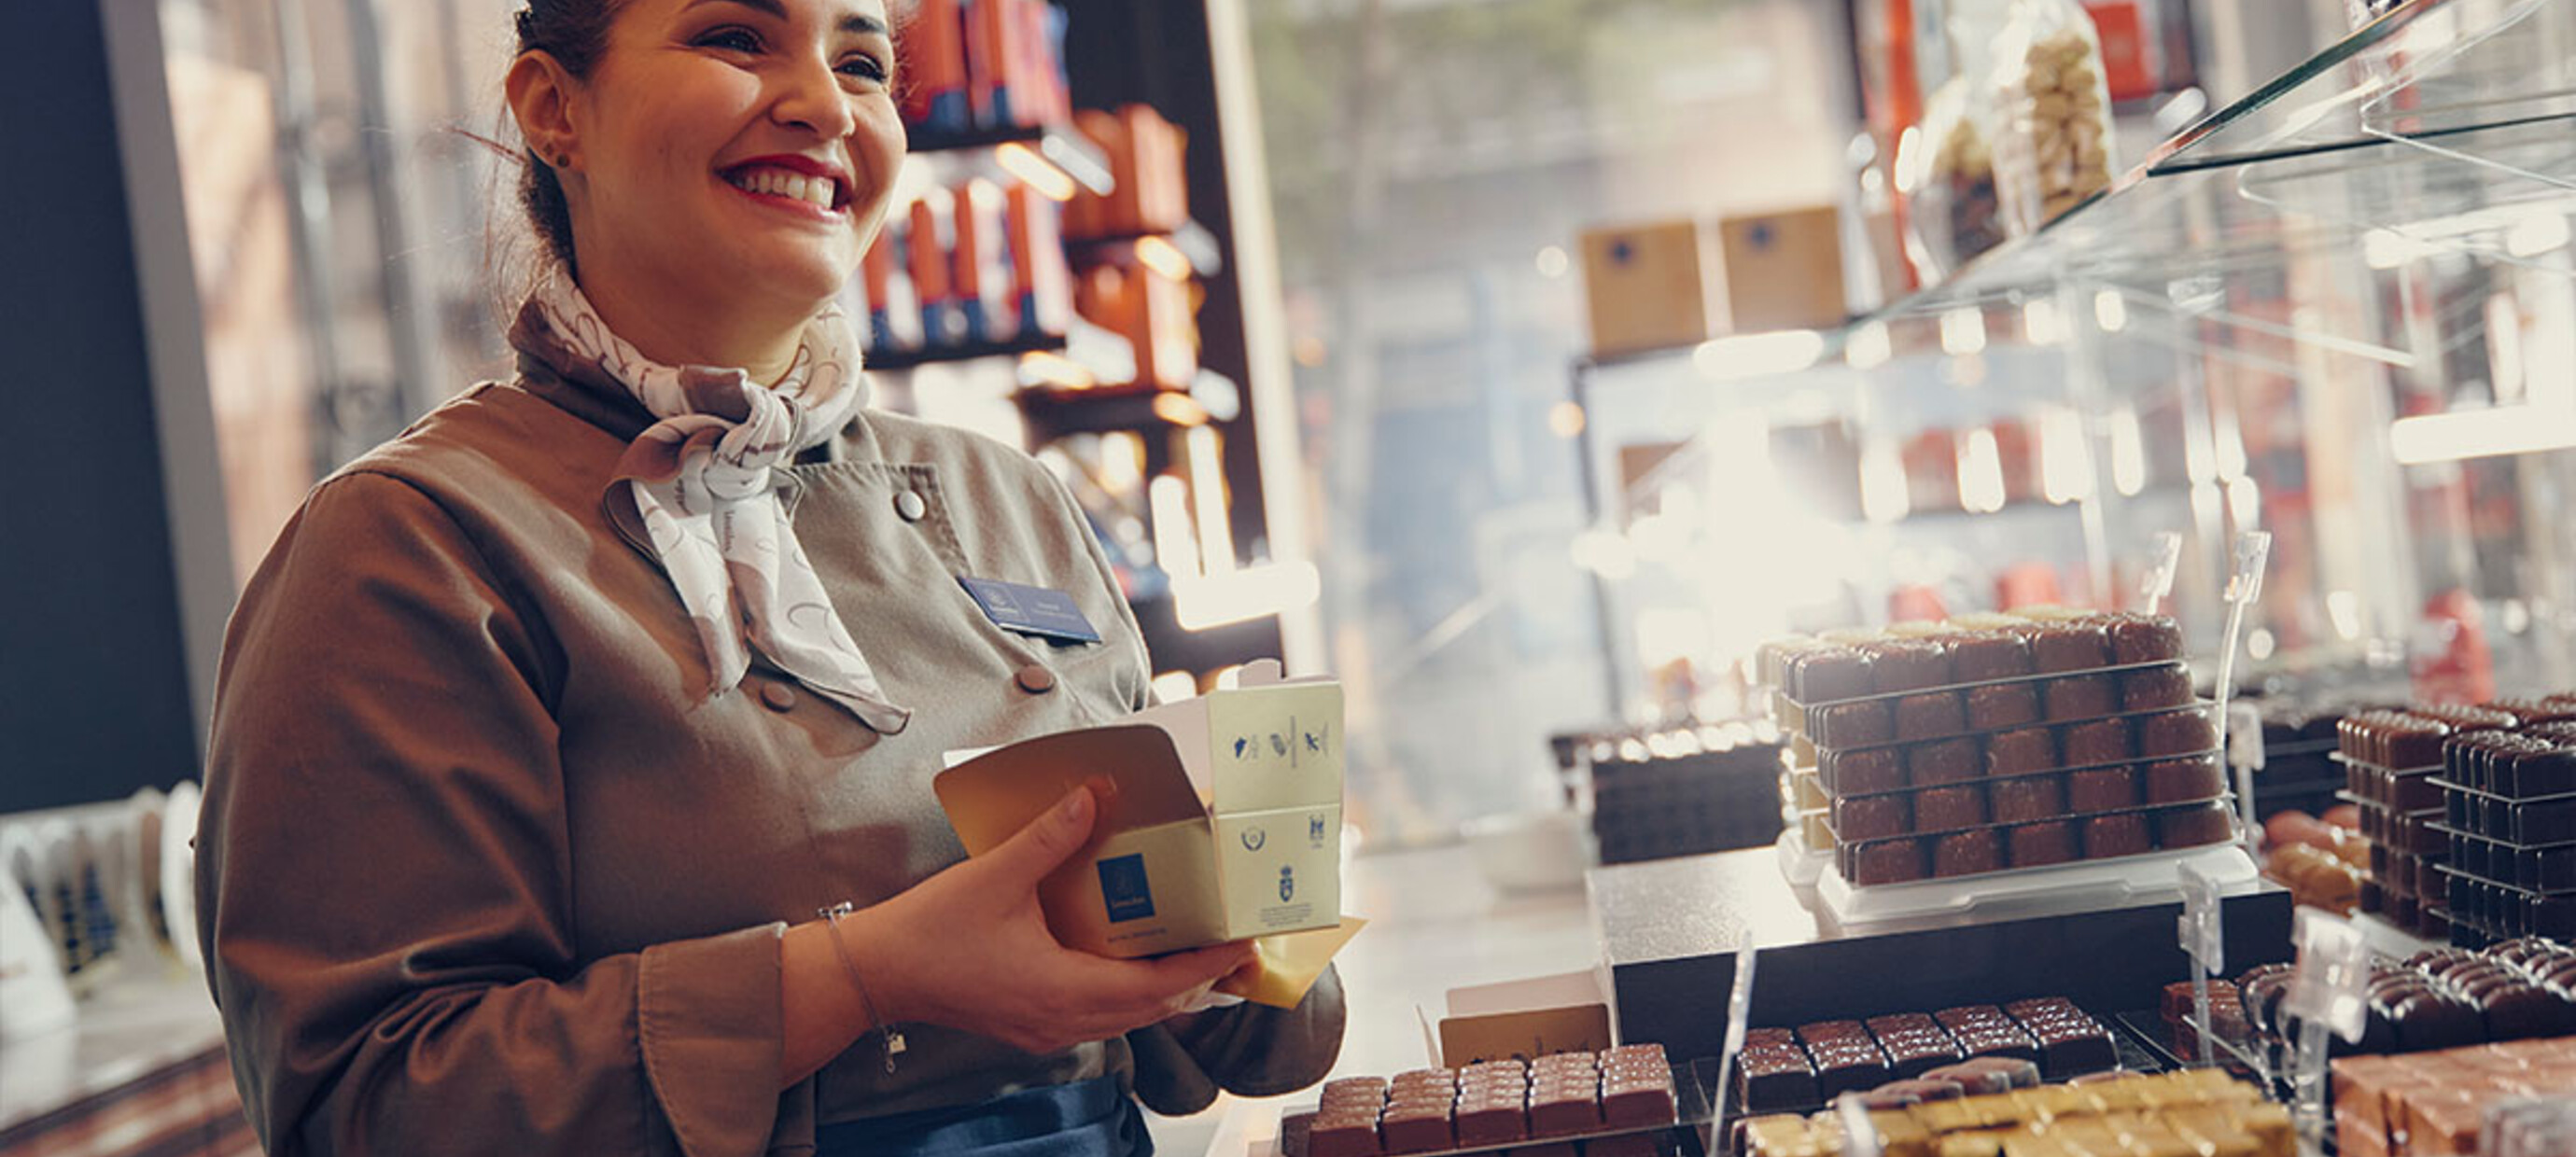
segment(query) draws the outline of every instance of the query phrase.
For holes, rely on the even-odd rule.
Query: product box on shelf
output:
[[[932,786],[969,854],[983,854],[1010,838],[1077,786],[1105,776],[1115,788],[1100,795],[1093,841],[1042,882],[1039,895],[1051,929],[1066,945],[1112,957],[1138,957],[1233,940],[1261,938],[1266,974],[1246,998],[1290,1007],[1358,923],[1341,913],[1342,693],[1337,682],[1306,681],[1225,690],[1141,712],[1122,723],[1052,734],[981,753],[957,753]]]
[[[1840,210],[1834,205],[1721,218],[1718,228],[1722,292],[1720,298],[1721,333],[1751,333],[1782,329],[1828,329],[1841,324],[1849,313],[1844,281]]]
[[[1713,260],[1704,231],[1695,220],[1678,220],[1585,230],[1579,239],[1590,320],[1591,348],[1596,356],[1608,356],[1688,345],[1706,340],[1714,334],[1709,280],[1703,272]]]
[[[2371,870],[2362,892],[2362,907],[2417,935],[2448,936],[2465,945],[2525,934],[2576,935],[2576,897],[2555,847],[2576,842],[2576,698],[2558,696],[2499,701],[2479,707],[2447,705],[2357,713],[2342,720],[2338,757],[2348,770],[2345,797],[2358,806],[2364,834],[2371,840]]]

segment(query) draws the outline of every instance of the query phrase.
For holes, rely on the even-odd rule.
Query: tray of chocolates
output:
[[[1755,1114],[1816,1108],[1846,1093],[1868,1094],[1870,1107],[1881,1108],[1960,1096],[1996,1085],[2012,1089],[2121,1067],[2122,1055],[2110,1030],[2063,997],[2047,997],[1995,1005],[1982,1005],[1748,1030],[1735,1072],[1732,1106],[1740,1113]]]
[[[1349,1077],[1326,1082],[1317,1107],[1282,1116],[1282,1148],[1287,1157],[1374,1157],[1378,1155],[1500,1153],[1538,1157],[1656,1157],[1673,1154],[1685,1139],[1676,1135],[1676,1126],[1706,1122],[1710,1114],[1705,1086],[1692,1067],[1671,1065],[1660,1046],[1649,1042],[1597,1052],[1580,1051],[1483,1062],[1456,1069],[1427,1068],[1385,1077]]]
[[[2039,1154],[2228,1155],[2232,1157],[2294,1157],[2298,1142],[2286,1107],[2266,1102],[2261,1089],[2215,1069],[2151,1074],[2113,1074],[2072,1083],[1975,1094],[1868,1112],[1878,1151],[1892,1157],[2022,1157]],[[1735,1128],[1736,1151],[1744,1157],[1838,1157],[1847,1152],[1840,1114],[1821,1113],[1811,1116],[1780,1114],[1746,1119]]]
[[[2519,1041],[2417,1055],[2349,1057],[2332,1065],[2334,1143],[2340,1157],[2381,1157],[2401,1153],[2419,1157],[2478,1154],[2499,1157],[2484,1141],[2492,1112],[2511,1100],[2563,1106],[2576,1098],[2576,1038]],[[2524,1152],[2549,1152],[2543,1147]]]
[[[2497,944],[2487,949],[2441,948],[2419,953],[2402,962],[2384,960],[2375,965],[2367,990],[2368,1006],[2364,1032],[2358,1044],[2332,1039],[2330,1049],[2335,1055],[2419,1052],[2490,1042],[2576,1033],[2576,949],[2553,939],[2530,937]],[[2277,964],[2254,968],[2236,980],[2247,1022],[2259,1037],[2278,1047],[2296,1039],[2299,1025],[2282,1010],[2291,980],[2290,966]]]

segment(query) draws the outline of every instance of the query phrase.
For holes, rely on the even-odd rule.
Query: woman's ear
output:
[[[578,144],[574,113],[577,81],[548,52],[533,50],[521,53],[512,64],[505,78],[505,96],[524,139],[541,160],[559,171],[569,169],[577,158]]]

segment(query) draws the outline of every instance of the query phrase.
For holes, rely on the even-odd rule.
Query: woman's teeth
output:
[[[762,168],[738,172],[727,177],[728,182],[748,192],[780,196],[803,201],[828,211],[833,209],[836,198],[836,182],[829,177],[810,177],[784,169]]]

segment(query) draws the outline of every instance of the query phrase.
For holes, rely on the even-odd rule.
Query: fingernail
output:
[[[1085,788],[1077,788],[1067,794],[1058,806],[1058,818],[1069,821],[1078,818],[1084,805],[1090,798],[1090,792]]]
[[[1118,792],[1117,780],[1104,775],[1093,775],[1086,779],[1085,784],[1097,799],[1104,801],[1114,799]]]

